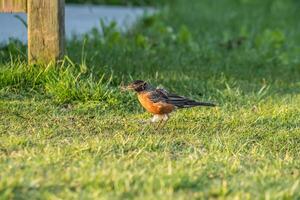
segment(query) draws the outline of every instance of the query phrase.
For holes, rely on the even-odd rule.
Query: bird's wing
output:
[[[170,93],[164,89],[160,88],[158,88],[151,91],[149,97],[150,95],[150,98],[154,103],[159,102],[163,102],[173,104],[177,104],[179,102],[188,100],[187,99],[187,98],[173,94]]]
[[[166,102],[167,103],[171,104],[178,108],[186,108],[198,106],[208,106],[212,107],[216,106],[215,104],[206,102],[200,102],[193,100],[190,99],[182,96],[179,96],[175,94],[169,94],[167,99]]]
[[[160,102],[166,102],[168,98],[168,93],[167,91],[163,89],[158,88],[153,90],[149,93],[149,99],[150,97],[151,101],[155,103]]]
[[[194,101],[189,99],[185,97],[174,94],[168,94],[168,99],[166,101],[167,103],[172,104],[179,108],[188,107],[188,104],[192,103],[190,102],[194,102]]]
[[[152,102],[157,103],[157,102],[161,102],[174,105],[175,107],[180,108],[185,108],[197,106],[215,106],[215,104],[211,103],[202,102],[198,102],[185,97],[170,93],[163,89],[159,88],[151,91],[149,96]]]

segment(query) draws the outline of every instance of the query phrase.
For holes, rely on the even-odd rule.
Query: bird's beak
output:
[[[120,87],[121,91],[125,91],[132,90],[134,87],[131,85],[124,86],[124,85]]]

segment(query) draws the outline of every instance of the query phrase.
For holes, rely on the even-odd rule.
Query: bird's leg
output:
[[[169,119],[169,116],[170,115],[166,114],[163,119],[162,122],[163,120],[163,122],[160,128],[163,129],[166,124],[167,123]]]
[[[160,121],[161,119],[160,115],[154,115],[152,119],[151,120],[152,123],[155,123]]]
[[[163,129],[165,125],[166,125],[168,120],[164,120],[161,127],[159,128]]]
[[[145,128],[152,124],[159,122],[160,122],[161,117],[158,115],[154,115],[151,119],[147,120],[143,120],[139,121],[140,123],[144,125],[143,131],[144,129],[145,131]]]
[[[155,130],[162,129],[166,124],[169,118],[169,115],[167,114],[163,115],[160,115],[160,120],[158,124],[159,125],[157,125]]]
[[[158,130],[160,127],[163,121],[163,119],[161,119],[158,123],[155,128],[155,130]]]
[[[160,115],[154,115],[152,119],[151,118],[151,123],[154,123],[152,124],[157,123],[159,123],[155,126],[155,130],[157,130],[161,124],[162,122],[162,116]]]

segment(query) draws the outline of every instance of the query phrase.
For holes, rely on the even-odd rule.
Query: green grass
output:
[[[300,27],[299,22],[300,4],[297,0],[273,1],[226,0],[215,2],[209,0],[191,1],[177,0],[161,8],[161,14],[151,17],[146,17],[134,28],[125,35],[117,32],[113,24],[103,27],[104,37],[95,30],[83,38],[74,38],[67,43],[67,57],[57,65],[27,65],[23,46],[15,41],[0,48],[0,195],[2,199],[195,199],[219,198],[224,199],[299,199],[300,183],[300,80]],[[134,94],[123,93],[117,88],[122,84],[134,79],[143,79],[172,91],[195,99],[216,102],[219,106],[215,108],[196,108],[175,112],[164,130],[158,131],[139,125],[138,120],[151,118],[139,105]],[[246,38],[240,46],[238,41],[241,37]]]

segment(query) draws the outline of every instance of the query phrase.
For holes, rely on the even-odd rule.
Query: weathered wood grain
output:
[[[27,0],[0,0],[0,12],[26,12],[27,10]]]
[[[64,9],[64,0],[27,0],[28,2],[27,6],[28,20],[28,58],[30,63],[35,63],[40,62],[47,63],[52,61],[56,61],[62,58],[64,51],[65,34]]]

